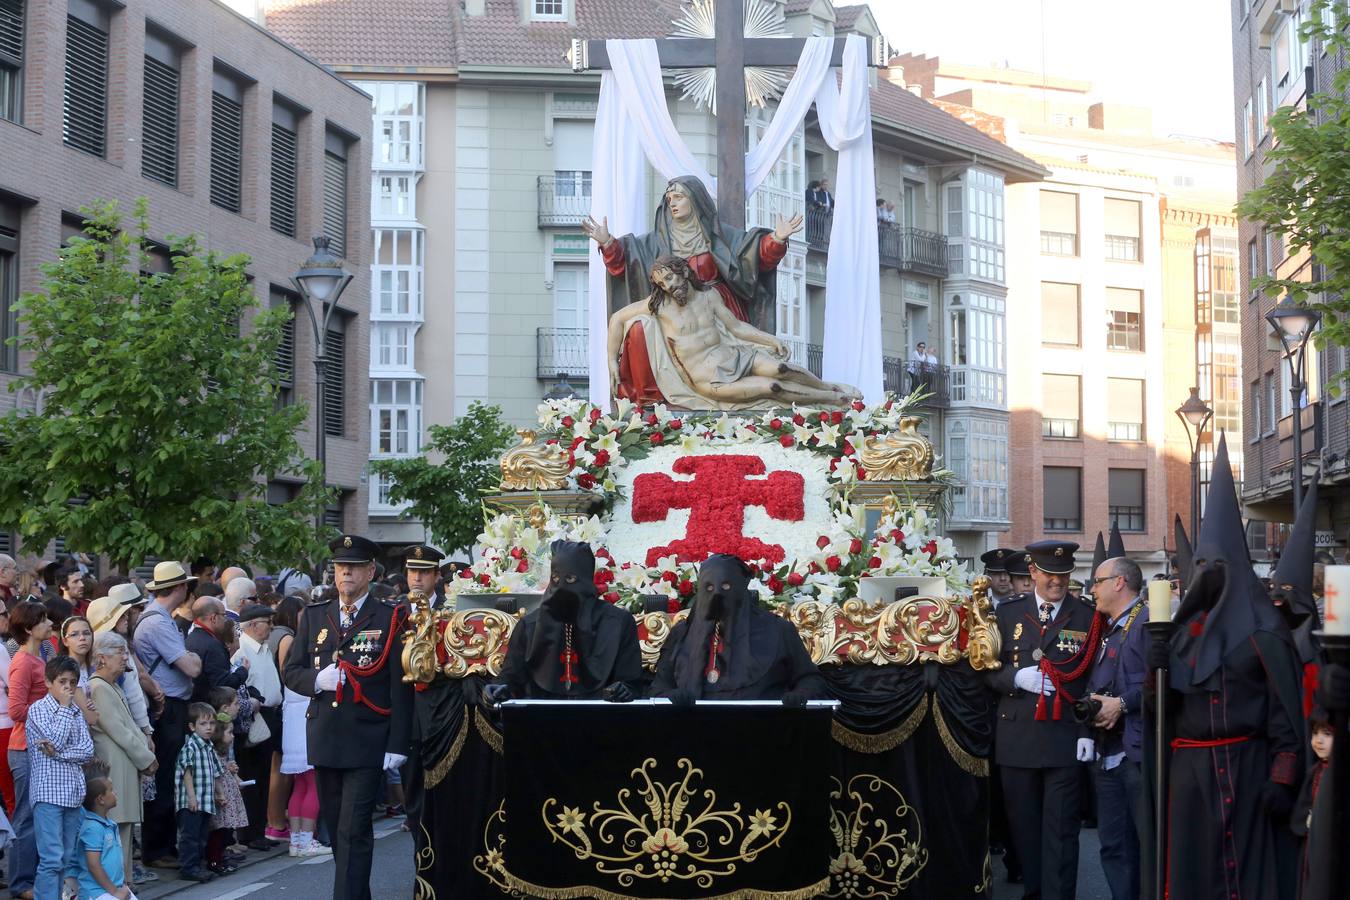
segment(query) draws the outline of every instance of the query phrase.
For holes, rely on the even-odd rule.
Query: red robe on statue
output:
[[[620,383],[614,387],[615,396],[641,404],[665,402],[653,376],[647,352],[643,325],[639,322],[633,324],[625,337],[620,360]],[[712,254],[707,252],[687,258],[694,276],[707,286],[716,290],[721,296],[725,306],[739,321],[748,322],[750,317],[744,306],[722,279]],[[776,240],[772,234],[765,234],[760,242],[759,264],[761,271],[774,270],[786,254],[787,243]],[[626,267],[624,248],[620,241],[614,240],[600,250],[608,272],[615,277],[623,277]]]

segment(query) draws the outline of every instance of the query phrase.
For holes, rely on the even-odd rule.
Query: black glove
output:
[[[1152,638],[1149,646],[1147,662],[1150,671],[1168,668],[1170,659],[1170,641],[1160,641]]]
[[[691,692],[684,690],[676,690],[670,694],[668,698],[673,706],[684,708],[692,708],[696,702],[695,696]]]
[[[615,682],[604,689],[602,696],[605,701],[619,703],[626,703],[631,702],[636,699],[636,695],[626,682]]]
[[[1260,795],[1260,805],[1267,815],[1278,822],[1287,823],[1292,812],[1295,801],[1295,789],[1291,786],[1269,781],[1262,785]]]
[[[1350,667],[1341,664],[1331,663],[1322,667],[1320,691],[1320,699],[1323,706],[1330,712],[1341,712],[1350,711]]]
[[[508,684],[501,683],[487,685],[483,690],[483,696],[489,706],[496,706],[506,700],[511,699],[511,690]]]
[[[810,699],[806,693],[797,691],[788,691],[783,696],[781,701],[784,706],[792,708],[804,708]]]

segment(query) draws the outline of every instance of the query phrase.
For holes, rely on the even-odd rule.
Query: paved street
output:
[[[1079,876],[1076,900],[1110,900],[1110,895],[1099,860],[1099,844],[1096,829],[1084,829],[1080,835]],[[1009,884],[1005,878],[1005,872],[1000,861],[996,859],[994,863],[994,900],[1019,900],[1022,896],[1022,885]]]

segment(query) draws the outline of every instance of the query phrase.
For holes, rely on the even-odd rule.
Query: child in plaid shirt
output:
[[[209,836],[211,817],[216,812],[219,802],[220,786],[216,780],[224,773],[211,741],[216,728],[216,712],[209,704],[198,702],[188,705],[188,736],[177,759],[175,770],[176,804],[178,823],[178,846],[181,878],[202,883],[208,882],[216,876],[203,869],[203,857]]]
[[[46,662],[44,674],[49,694],[29,706],[27,724],[30,794],[39,860],[35,885],[36,896],[54,900],[76,895],[79,870],[77,840],[86,788],[83,765],[95,756],[93,743],[80,708],[75,702],[79,673],[79,663],[67,656],[57,656]]]

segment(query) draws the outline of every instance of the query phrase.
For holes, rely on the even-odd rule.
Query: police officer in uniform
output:
[[[981,554],[980,559],[984,566],[984,574],[990,578],[990,599],[995,610],[1001,602],[1007,599],[1014,593],[1011,584],[1007,568],[1007,560],[1018,551],[1007,548],[997,548]]]
[[[333,841],[335,868],[333,896],[337,900],[369,900],[373,842],[372,813],[383,786],[385,770],[403,765],[409,751],[413,687],[403,683],[401,656],[407,611],[401,599],[376,600],[367,593],[375,572],[376,544],[359,535],[343,535],[330,544],[338,599],[313,601],[305,608],[284,669],[284,681],[292,691],[311,698],[307,715],[308,761],[315,767],[321,812]]]
[[[407,816],[406,827],[416,836],[420,837],[419,827],[425,792],[425,771],[422,755],[422,738],[425,726],[424,717],[434,714],[434,705],[429,702],[415,702],[413,713],[409,758],[401,773],[404,786]],[[447,608],[446,597],[436,589],[445,554],[435,547],[425,544],[415,544],[404,550],[404,570],[409,592],[420,591],[427,596],[431,610]],[[443,680],[428,685],[418,684],[414,686],[416,692],[448,690],[453,683]]]
[[[1030,560],[1030,555],[1026,550],[1014,552],[1007,562],[1006,566],[1012,590],[1014,596],[1022,594],[1032,594],[1034,587],[1029,570]]]
[[[1027,545],[1034,590],[1001,604],[995,613],[1002,638],[1001,669],[988,675],[988,684],[1000,694],[995,741],[995,759],[1000,771],[1004,799],[1025,881],[1025,898],[1072,900],[1076,891],[1083,763],[1093,760],[1095,749],[1090,726],[1075,723],[1072,704],[1084,696],[1102,627],[1094,610],[1066,593],[1078,545],[1072,542],[1042,541]]]

